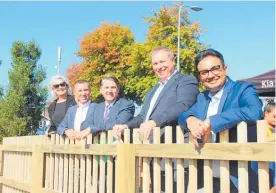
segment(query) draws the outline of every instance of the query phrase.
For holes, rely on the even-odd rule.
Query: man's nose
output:
[[[208,71],[208,78],[213,78],[215,76],[214,73],[213,73],[210,71]]]

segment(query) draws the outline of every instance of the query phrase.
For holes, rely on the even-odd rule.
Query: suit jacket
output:
[[[239,122],[243,121],[250,122],[255,121],[261,119],[262,113],[262,107],[260,102],[255,88],[253,84],[249,83],[241,82],[236,82],[232,81],[228,76],[227,81],[220,102],[217,114],[209,117],[212,130],[215,134],[226,129],[230,129],[229,132],[229,142],[236,142],[237,131],[236,130],[236,126]],[[208,95],[210,90],[206,90],[198,95],[197,101],[187,112],[183,112],[179,117],[178,121],[181,127],[188,130],[186,123],[186,119],[190,116],[195,116],[201,120],[205,120],[206,118],[209,103],[211,99]]]
[[[64,134],[65,130],[70,129],[74,129],[74,125],[76,113],[77,111],[78,105],[74,105],[68,109],[66,114],[63,120],[59,125],[57,128],[57,134],[62,135]],[[86,113],[86,118],[90,116],[94,111],[94,109],[96,105],[96,103],[93,103],[91,102],[88,108],[87,115]]]
[[[85,129],[89,127],[91,128],[92,132],[93,133],[101,131],[106,130],[112,129],[114,125],[119,124],[123,124],[132,119],[135,111],[135,107],[133,103],[123,98],[118,98],[113,104],[110,110],[109,115],[109,119],[104,121],[105,102],[102,102],[96,105],[93,112],[87,116],[85,121],[83,122],[81,126],[81,130]]]
[[[165,85],[159,96],[156,101],[155,105],[150,115],[149,120],[154,120],[157,126],[160,127],[168,125],[173,126],[177,124],[177,118],[183,111],[187,111],[196,101],[196,97],[198,93],[198,83],[195,77],[187,75],[179,74],[181,73],[176,72],[168,81]],[[147,93],[145,97],[144,104],[140,113],[133,119],[130,122],[126,123],[129,128],[136,128],[140,127],[140,125],[146,118],[147,113],[150,105],[151,100],[155,92],[159,86],[159,83]]]
[[[52,120],[52,117],[54,113],[56,107],[57,101],[57,99],[55,100],[50,104],[48,108],[48,112],[51,124],[50,128],[49,128],[48,132],[52,131],[56,131],[57,130],[57,126],[59,125],[55,125]],[[66,101],[66,111],[64,115],[64,117],[69,107],[76,105],[76,103],[73,96],[69,95],[68,94]]]
[[[232,81],[228,76],[227,81],[220,102],[217,114],[209,117],[212,130],[214,133],[218,133],[226,129],[229,129],[229,142],[237,142],[237,130],[236,126],[239,122],[243,121],[250,122],[255,121],[261,119],[262,113],[262,107],[260,102],[255,88],[253,84],[249,83],[241,82],[236,82]],[[188,131],[186,120],[189,116],[194,116],[202,120],[206,119],[207,112],[210,100],[209,93],[208,89],[197,96],[197,101],[187,112],[183,112],[179,117],[178,121],[181,127]],[[236,188],[238,188],[238,166],[237,161],[230,161],[230,176],[231,180]],[[258,179],[249,166],[249,176],[250,180],[249,187],[250,190],[255,191],[258,189],[256,185],[256,179]],[[203,169],[203,160],[198,160],[198,169],[201,170]],[[252,131],[248,132],[249,139],[247,140],[251,141],[256,136],[250,135],[255,131],[251,132]],[[219,136],[217,136],[217,143],[219,139]],[[248,129],[254,128],[250,126]]]

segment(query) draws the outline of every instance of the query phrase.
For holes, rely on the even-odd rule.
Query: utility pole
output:
[[[57,74],[60,74],[60,70],[61,56],[61,48],[59,45],[58,50],[58,57],[57,70]]]
[[[2,83],[2,60],[0,60],[0,86]]]

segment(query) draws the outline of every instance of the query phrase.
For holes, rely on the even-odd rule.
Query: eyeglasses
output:
[[[65,82],[61,82],[63,83],[53,85],[53,88],[57,89],[57,88],[61,87],[65,87],[66,85],[66,83]]]
[[[207,78],[209,76],[209,72],[212,72],[212,74],[217,75],[221,72],[221,69],[222,65],[216,65],[218,66],[214,66],[209,70],[203,70],[198,72],[202,79],[203,78]]]

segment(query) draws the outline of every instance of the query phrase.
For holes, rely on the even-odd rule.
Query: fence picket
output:
[[[165,192],[168,193],[172,193],[173,191],[173,172],[172,159],[170,158],[166,158],[165,161]],[[167,126],[167,127],[163,128],[165,129],[165,144],[171,144],[172,142],[172,127]]]
[[[213,191],[213,175],[212,164],[212,160],[209,160],[205,159],[204,162],[204,193],[212,193]],[[207,138],[207,143],[211,143],[212,141],[212,137],[211,133],[210,133]]]
[[[258,169],[259,187],[259,191],[260,193],[265,192],[269,192],[269,167],[268,162],[258,162]],[[267,141],[267,137],[266,128],[267,127],[265,119],[261,121],[257,121],[257,139],[258,143],[262,142],[266,142]],[[271,151],[270,153],[272,153]]]
[[[86,193],[90,193],[92,189],[91,181],[92,177],[91,179],[92,171],[92,156],[90,155],[85,155],[87,156],[86,159],[86,185],[85,183],[86,187]],[[92,144],[92,134],[89,134],[87,137],[87,144]]]
[[[238,186],[238,190],[241,192],[249,192],[248,173],[248,162],[246,161],[239,161],[238,164],[238,181],[239,179]],[[247,124],[244,122],[242,122],[237,125],[237,142],[240,143],[247,143]]]
[[[189,162],[189,179],[188,188],[189,192],[197,192],[197,182],[198,184],[197,179],[197,160],[195,159],[190,159]],[[192,136],[190,132],[189,139],[189,143],[192,143]]]
[[[220,186],[221,192],[226,193],[230,193],[230,178],[229,165],[229,161],[220,161]],[[225,130],[220,133],[220,143],[228,143],[229,141],[229,130]]]
[[[100,168],[99,183],[99,193],[105,193],[105,156],[102,156],[101,154],[100,159]],[[101,132],[100,135],[100,144],[105,144],[106,142],[106,132]]]
[[[154,193],[160,193],[161,191],[161,173],[160,158],[153,158],[153,180],[154,178],[153,187]],[[158,127],[153,129],[153,143],[156,144],[160,144],[160,128]]]
[[[98,160],[99,156],[95,155],[93,155],[93,170],[92,183],[93,181],[92,186],[92,191],[93,193],[97,193],[98,191],[98,166],[99,168],[98,164]],[[95,135],[97,136],[94,136],[93,140],[93,144],[98,144],[99,140],[99,135]]]
[[[108,193],[112,193],[113,191],[113,175],[114,177],[113,170],[113,156],[108,156],[107,165],[107,188],[106,192]],[[108,133],[108,144],[113,144],[113,135],[111,130],[109,130]]]

